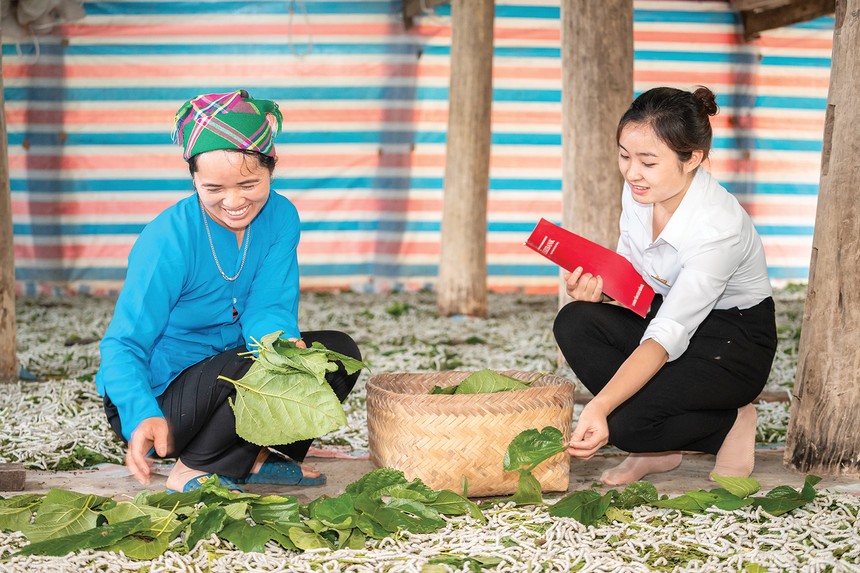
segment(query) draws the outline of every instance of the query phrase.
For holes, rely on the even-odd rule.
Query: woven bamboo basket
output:
[[[529,389],[488,394],[432,395],[428,393],[434,385],[446,386],[458,383],[470,374],[461,370],[433,373],[398,373],[372,376],[367,385],[367,408],[369,451],[372,462],[378,467],[390,467],[401,470],[410,479],[419,478],[433,489],[449,489],[462,493],[466,483],[468,495],[477,497],[515,493],[518,481],[518,472],[504,472],[502,465],[506,449],[515,436],[525,430],[553,426],[563,431],[565,439],[569,439],[574,402],[574,383],[560,376],[542,375]],[[563,453],[546,460],[533,471],[544,491],[566,491],[569,483],[569,456]],[[534,379],[538,373],[506,370],[507,375],[526,381]]]

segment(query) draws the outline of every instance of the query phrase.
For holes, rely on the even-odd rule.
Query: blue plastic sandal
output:
[[[244,479],[239,481],[239,483],[250,484],[265,484],[311,486],[316,486],[323,485],[327,482],[325,474],[317,477],[312,477],[304,476],[300,464],[292,460],[284,459],[273,459],[269,458],[263,463],[259,472],[248,476]]]
[[[184,484],[182,491],[185,492],[189,492],[200,488],[205,483],[214,477],[217,474],[211,473],[206,473],[191,479]],[[235,492],[244,493],[244,490],[238,486],[238,481],[230,477],[217,475],[218,479],[221,485]],[[177,493],[177,490],[166,489],[167,493]]]

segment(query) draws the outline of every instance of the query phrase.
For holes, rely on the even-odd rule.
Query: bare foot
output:
[[[662,452],[660,453],[637,453],[631,454],[617,466],[603,472],[600,479],[603,484],[610,485],[624,485],[637,481],[649,474],[669,471],[679,466],[683,455],[678,452]]]
[[[752,473],[754,466],[755,441],[757,421],[757,416],[755,408],[751,403],[738,410],[737,418],[729,432],[716,456],[716,461],[712,473],[722,476],[741,477],[747,477]]]
[[[177,491],[183,491],[185,484],[194,478],[207,473],[200,470],[190,468],[184,464],[181,460],[177,460],[166,481],[166,488]]]

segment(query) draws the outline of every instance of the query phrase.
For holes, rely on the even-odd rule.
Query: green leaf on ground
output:
[[[55,538],[46,539],[42,541],[32,543],[22,548],[16,555],[22,556],[31,555],[54,556],[61,556],[85,549],[99,549],[109,546],[134,533],[149,528],[151,519],[145,515],[115,524],[110,524],[92,528],[79,533]]]
[[[41,503],[45,495],[39,494],[24,494],[5,499],[0,500],[0,531],[21,531],[25,526],[29,524],[33,513]]]
[[[620,492],[613,501],[613,505],[623,509],[631,509],[638,506],[651,503],[658,500],[659,496],[655,486],[649,482],[641,480],[629,484]]]
[[[758,481],[752,478],[734,477],[721,476],[716,474],[711,474],[711,478],[725,490],[740,498],[745,498],[757,493],[760,489],[760,485]]]
[[[28,524],[21,529],[31,542],[81,533],[97,526],[98,513],[94,509],[104,505],[111,500],[91,494],[85,494],[57,489],[52,489],[46,495],[32,524]]]
[[[185,544],[188,550],[192,550],[201,539],[205,539],[220,532],[224,526],[227,520],[227,515],[225,510],[221,507],[216,506],[212,507],[203,506],[193,518],[186,531]]]
[[[520,470],[518,484],[516,492],[509,500],[519,505],[537,505],[543,503],[541,485],[537,479],[532,475],[530,471]]]
[[[573,518],[585,525],[592,525],[598,522],[606,513],[616,492],[612,490],[603,495],[593,490],[583,490],[574,492],[560,500],[550,507],[549,512],[551,516]]]

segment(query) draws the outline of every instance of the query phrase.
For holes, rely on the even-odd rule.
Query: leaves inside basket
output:
[[[525,389],[530,387],[530,384],[522,381],[489,369],[486,369],[474,372],[458,384],[444,387],[435,386],[431,389],[430,394],[473,394],[492,393]]]

